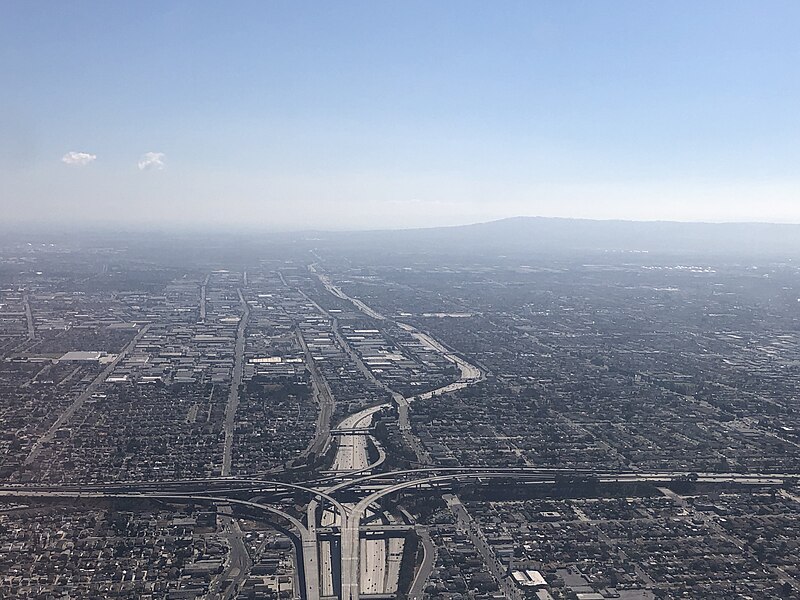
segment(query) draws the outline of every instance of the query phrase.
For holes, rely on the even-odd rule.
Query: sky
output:
[[[88,2],[10,0],[0,3],[0,221],[6,224],[115,225],[158,227],[227,227],[270,230],[394,228],[460,224],[521,215],[643,220],[800,222],[800,1],[703,1],[424,1]]]

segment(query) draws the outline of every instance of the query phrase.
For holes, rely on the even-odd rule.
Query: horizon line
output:
[[[244,234],[327,234],[426,231],[464,228],[520,220],[567,221],[601,223],[657,224],[728,226],[764,226],[793,227],[800,226],[800,222],[790,221],[724,220],[639,219],[553,216],[537,215],[515,215],[506,217],[462,223],[457,223],[412,227],[395,227],[387,226],[352,228],[343,227],[339,228],[301,227],[271,228],[259,225],[226,223],[214,224],[209,222],[182,224],[172,221],[163,223],[141,222],[122,223],[111,221],[67,222],[43,221],[37,222],[25,220],[9,221],[0,224],[0,231],[15,233],[19,235],[43,233],[76,234],[87,234],[109,232],[148,233],[189,233],[236,232]]]

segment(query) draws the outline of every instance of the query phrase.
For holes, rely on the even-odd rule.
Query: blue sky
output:
[[[7,221],[114,222],[290,228],[396,227],[464,223],[518,215],[645,219],[800,221],[800,2],[612,2],[443,2],[17,2],[0,3],[0,207]]]

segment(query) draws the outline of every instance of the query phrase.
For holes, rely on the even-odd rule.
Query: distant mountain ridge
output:
[[[494,252],[558,251],[626,251],[630,252],[728,254],[750,256],[800,257],[800,224],[748,223],[719,223],[697,222],[599,220],[541,217],[514,217],[493,221],[467,225],[418,229],[339,232],[320,233],[321,238],[347,245],[374,245],[384,250],[411,248],[423,250]]]
[[[563,253],[644,252],[662,255],[726,256],[745,261],[751,257],[800,261],[800,224],[784,224],[749,222],[708,223],[704,222],[600,220],[546,217],[514,217],[468,225],[394,230],[310,230],[287,232],[260,230],[255,223],[245,230],[210,228],[128,228],[87,226],[83,229],[46,226],[25,229],[0,226],[0,238],[7,242],[15,241],[51,242],[110,247],[123,242],[137,248],[143,239],[153,252],[200,253],[225,251],[226,256],[258,256],[267,249],[291,248],[302,254],[316,248],[327,248],[380,255],[438,254],[461,255],[512,255],[520,257]]]

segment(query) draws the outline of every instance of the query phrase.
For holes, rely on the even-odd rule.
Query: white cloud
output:
[[[165,166],[164,162],[165,154],[160,152],[147,152],[139,159],[138,164],[139,170],[162,170]]]
[[[69,151],[61,158],[62,162],[68,165],[79,166],[85,166],[96,160],[97,156],[93,154],[83,152]]]

